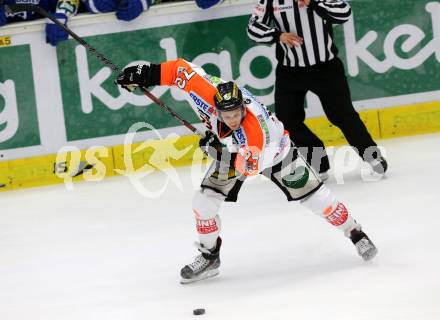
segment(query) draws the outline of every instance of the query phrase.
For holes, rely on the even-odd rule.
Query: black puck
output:
[[[205,309],[201,308],[199,309],[194,309],[193,312],[194,315],[201,315],[205,314]]]

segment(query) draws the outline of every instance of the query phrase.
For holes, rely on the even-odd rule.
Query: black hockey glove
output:
[[[223,146],[219,139],[218,138],[214,133],[210,131],[206,131],[205,133],[205,137],[201,138],[199,142],[199,146],[205,154],[217,159],[218,156],[221,155]]]
[[[118,76],[115,83],[130,92],[134,91],[138,87],[149,87],[151,84],[151,67],[147,65],[136,65],[138,66],[133,66],[125,68]]]
[[[200,139],[199,146],[205,154],[220,162],[226,163],[233,167],[236,157],[237,153],[230,153],[224,145],[220,141],[214,133],[210,131],[206,131],[204,138]]]

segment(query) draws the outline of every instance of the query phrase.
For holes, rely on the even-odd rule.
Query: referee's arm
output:
[[[278,42],[281,34],[281,31],[274,27],[270,27],[273,21],[272,10],[272,0],[260,0],[255,7],[252,14],[247,27],[247,33],[250,39],[257,42],[266,43],[273,43]]]
[[[309,6],[313,10],[323,19],[328,21],[334,24],[342,24],[349,20],[352,13],[351,8],[349,4],[342,0],[311,0]]]

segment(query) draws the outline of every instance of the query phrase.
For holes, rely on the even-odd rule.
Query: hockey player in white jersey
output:
[[[181,269],[181,283],[187,283],[209,278],[219,274],[221,240],[220,236],[221,220],[218,213],[223,201],[236,201],[240,189],[246,177],[261,174],[271,180],[285,195],[288,201],[298,201],[311,211],[329,222],[353,242],[359,255],[365,260],[370,260],[378,253],[375,246],[346,208],[323,183],[314,171],[299,154],[297,149],[290,140],[288,132],[284,130],[283,124],[246,90],[237,86],[234,82],[227,82],[207,74],[201,68],[182,59],[158,64],[142,65],[125,68],[115,82],[131,92],[138,86],[147,87],[155,85],[176,86],[188,93],[188,100],[207,128],[206,135],[199,144],[203,151],[214,159],[201,184],[201,190],[196,191],[193,200],[193,209],[199,241],[197,245],[200,254],[190,263]]]

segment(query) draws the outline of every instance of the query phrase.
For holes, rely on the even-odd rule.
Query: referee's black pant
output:
[[[345,74],[344,67],[340,59],[336,58],[328,62],[310,67],[300,68],[286,67],[279,64],[276,70],[275,105],[275,112],[278,119],[282,121],[292,140],[313,167],[321,173],[329,170],[329,161],[322,141],[304,124],[305,116],[304,102],[307,91],[311,91],[319,97],[325,113],[331,123],[340,128],[350,145],[353,146],[363,160],[370,161],[380,155],[377,145],[373,140],[352,104],[349,88]]]

